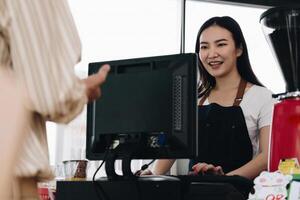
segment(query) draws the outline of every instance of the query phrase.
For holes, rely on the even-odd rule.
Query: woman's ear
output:
[[[243,48],[241,44],[237,49],[237,57],[241,56],[243,52]]]

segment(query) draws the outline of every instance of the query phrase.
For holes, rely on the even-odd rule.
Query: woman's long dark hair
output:
[[[214,17],[209,19],[203,24],[199,30],[197,37],[195,51],[199,59],[200,44],[200,36],[204,30],[210,27],[210,26],[217,25],[228,30],[228,31],[232,33],[232,36],[235,43],[235,48],[242,48],[242,53],[237,59],[237,68],[238,72],[243,79],[253,84],[263,86],[257,78],[252,69],[249,59],[247,47],[242,31],[239,25],[235,20],[228,16],[221,17]],[[198,88],[198,96],[201,97],[205,94],[216,85],[216,81],[214,77],[209,74],[203,66],[202,62],[199,60],[199,66],[198,66],[200,74],[200,84]]]

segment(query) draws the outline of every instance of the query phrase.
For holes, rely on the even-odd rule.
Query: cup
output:
[[[78,180],[84,180],[86,179],[86,175],[87,165],[88,161],[86,160],[65,160],[67,161],[63,161],[64,171],[65,176],[65,180],[73,180],[71,181]]]

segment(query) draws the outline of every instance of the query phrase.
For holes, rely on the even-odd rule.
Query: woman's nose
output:
[[[210,48],[208,52],[208,56],[209,58],[213,58],[218,56],[218,53],[215,48]]]

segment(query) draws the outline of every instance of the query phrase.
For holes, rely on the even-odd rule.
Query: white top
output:
[[[276,101],[272,96],[272,92],[268,89],[264,87],[254,85],[246,91],[240,104],[240,106],[244,114],[245,119],[249,135],[253,148],[253,158],[258,154],[259,146],[259,130],[263,127],[271,125],[273,112],[273,107]],[[203,105],[208,105],[209,102],[207,97]]]

